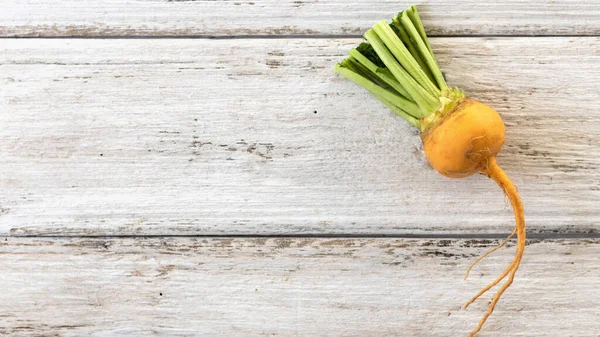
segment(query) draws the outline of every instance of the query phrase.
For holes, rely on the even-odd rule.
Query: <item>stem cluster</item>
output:
[[[391,23],[384,21],[379,22],[364,34],[366,42],[351,50],[348,57],[334,67],[336,72],[366,89],[398,115],[416,127],[422,127],[420,120],[436,112],[445,105],[444,97],[448,96],[449,90],[444,78],[437,64],[416,7],[412,5],[408,10],[401,12],[393,18]]]

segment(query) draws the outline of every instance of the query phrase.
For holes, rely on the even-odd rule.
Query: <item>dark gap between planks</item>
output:
[[[297,35],[292,34],[288,35],[229,35],[225,36],[205,35],[135,35],[113,36],[104,36],[100,35],[96,36],[0,36],[0,39],[212,39],[216,40],[239,39],[356,39],[364,37],[356,34],[350,35],[333,34],[327,35]],[[489,35],[481,34],[475,34],[471,35],[427,35],[431,38],[535,38],[539,37],[546,38],[572,38],[576,37],[581,38],[587,37],[592,38],[600,37],[598,34],[588,34],[584,35],[570,34],[563,35],[557,34],[550,34],[546,35],[542,34],[529,35],[525,34],[493,34]]]
[[[369,239],[373,238],[390,239],[486,239],[505,239],[508,232],[501,234],[432,234],[428,235],[410,234],[389,235],[383,234],[298,234],[294,235],[288,234],[267,234],[263,235],[257,234],[245,235],[241,234],[223,235],[178,235],[174,234],[160,235],[4,235],[0,237],[9,238],[79,238],[106,239],[146,238],[243,238],[251,239],[258,238],[275,238],[298,239],[308,238],[321,239],[349,238],[356,239]],[[528,233],[527,238],[529,240],[579,239],[600,239],[600,233]]]

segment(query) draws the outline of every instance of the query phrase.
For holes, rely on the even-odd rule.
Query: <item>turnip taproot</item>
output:
[[[466,276],[475,264],[490,253],[502,247],[512,236],[517,235],[516,255],[512,262],[500,276],[467,302],[465,308],[484,293],[507,277],[509,278],[496,293],[485,315],[469,336],[474,336],[481,328],[494,309],[503,292],[511,285],[522,258],[525,246],[526,237],[523,207],[516,188],[498,164],[495,157],[501,149],[505,141],[505,126],[499,114],[492,108],[480,102],[467,98],[462,90],[448,87],[435,58],[416,8],[413,6],[392,19],[392,24],[382,20],[364,34],[366,41],[350,51],[349,57],[335,66],[335,71],[366,89],[398,115],[420,130],[426,156],[432,167],[445,176],[452,178],[466,177],[478,172],[494,180],[503,190],[510,201],[515,215],[516,225],[512,234],[497,247],[489,251],[471,265]]]

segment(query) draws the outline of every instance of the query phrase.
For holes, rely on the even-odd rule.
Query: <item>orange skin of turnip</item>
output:
[[[492,108],[480,102],[467,98],[445,117],[442,118],[421,135],[426,156],[432,167],[441,174],[451,178],[467,177],[479,171],[488,163],[490,158],[495,157],[502,147],[505,141],[505,127],[500,115]]]
[[[512,234],[497,247],[489,251],[471,265],[466,276],[475,264],[490,253],[503,246],[513,235],[517,235],[516,255],[512,262],[499,277],[483,289],[465,304],[465,308],[490,289],[507,277],[509,278],[496,293],[493,298],[488,310],[476,328],[468,335],[471,337],[478,333],[493,311],[502,294],[512,283],[521,261],[526,243],[526,236],[523,205],[516,188],[498,164],[495,157],[499,152],[505,142],[505,126],[499,114],[492,108],[480,102],[470,99],[466,99],[445,115],[433,120],[424,125],[425,130],[421,136],[427,158],[432,167],[440,173],[451,178],[459,178],[466,177],[478,172],[486,175],[492,179],[501,187],[511,203],[515,214],[516,227]]]

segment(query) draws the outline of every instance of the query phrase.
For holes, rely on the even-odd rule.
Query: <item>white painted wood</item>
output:
[[[125,40],[4,39],[0,51],[0,232],[13,235],[250,234],[472,234],[509,232],[514,224],[510,208],[493,182],[481,176],[452,181],[432,171],[424,159],[416,133],[363,90],[335,75],[331,69],[359,39]],[[529,232],[596,233],[600,222],[600,143],[599,110],[600,38],[583,38],[438,38],[431,41],[450,83],[464,88],[468,94],[498,109],[507,124],[507,143],[498,160],[517,184],[523,198]]]
[[[413,1],[367,0],[354,1],[340,0],[241,0],[237,1],[209,0],[174,1],[160,0],[104,0],[90,1],[68,0],[2,0],[0,4],[0,36],[121,36],[258,35],[294,35],[361,34],[379,20],[387,19],[414,3]],[[513,34],[538,35],[598,35],[600,31],[600,3],[595,0],[466,0],[462,1],[446,0],[425,0],[417,2],[429,33],[439,35],[509,35]]]
[[[496,242],[470,240],[448,241],[377,239],[127,239],[49,239],[9,238],[0,245],[2,290],[0,294],[0,334],[18,337],[59,335],[64,336],[307,336],[400,336],[466,336],[483,314],[491,294],[478,301],[466,311],[459,308],[473,294],[499,274],[512,258],[513,248],[506,248],[485,259],[468,281],[462,281],[465,270],[475,257],[493,246]],[[581,240],[577,241],[552,241],[531,243],[513,286],[508,289],[480,336],[594,336],[600,329],[600,291],[600,240]]]

